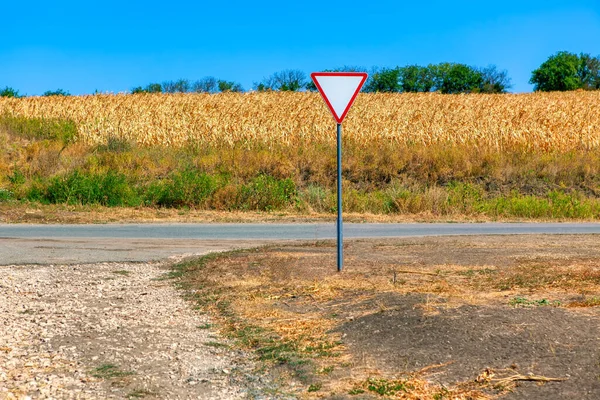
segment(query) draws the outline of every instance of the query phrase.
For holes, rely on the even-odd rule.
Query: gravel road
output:
[[[14,399],[30,398],[89,399],[148,397],[171,399],[243,399],[252,390],[250,380],[262,387],[269,385],[252,374],[252,368],[245,354],[229,349],[226,342],[212,331],[208,319],[194,310],[180,295],[170,282],[159,279],[167,270],[167,263],[110,263],[63,265],[0,266],[0,392],[0,398]]]

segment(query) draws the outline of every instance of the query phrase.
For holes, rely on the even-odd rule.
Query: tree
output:
[[[19,94],[18,90],[12,88],[7,86],[3,89],[0,89],[0,97],[11,97],[16,98],[21,97]]]
[[[434,77],[430,68],[416,65],[412,65],[400,68],[399,69],[399,79],[400,91],[405,92],[430,92],[435,84]]]
[[[466,93],[479,92],[483,83],[483,79],[480,73],[474,68],[464,64],[454,63],[439,63],[441,64],[428,66],[434,78],[434,89],[444,94],[449,94]]]
[[[581,82],[583,89],[590,90],[596,90],[600,89],[600,57],[592,57],[588,54],[583,54],[583,52],[580,56],[580,68],[578,71],[578,76]]]
[[[508,76],[508,72],[505,70],[499,71],[495,65],[491,65],[487,67],[480,69],[479,72],[482,78],[482,83],[480,89],[481,93],[506,93],[508,89],[512,87],[511,80]]]
[[[140,86],[133,88],[131,92],[132,94],[145,93],[161,93],[162,91],[162,87],[160,83],[151,83],[144,87],[144,88]]]
[[[400,78],[400,68],[383,68],[375,71],[370,75],[368,82],[366,82],[364,92],[400,92],[399,76]]]
[[[222,92],[243,92],[243,87],[238,83],[231,81],[219,80],[218,83],[218,90]]]
[[[52,91],[50,91],[50,90],[43,93],[42,96],[47,96],[45,97],[52,96],[68,96],[72,95],[68,92],[64,90],[59,88],[59,89]]]
[[[576,54],[565,51],[561,51],[551,56],[537,69],[533,71],[529,82],[534,85],[534,91],[565,91],[578,89],[583,87],[582,79],[586,74],[583,70],[584,62],[581,57]]]
[[[298,91],[305,88],[308,82],[306,75],[303,71],[297,70],[286,70],[277,72],[268,77],[264,78],[260,83],[255,83],[254,88],[258,91]]]
[[[162,87],[163,92],[168,93],[186,93],[190,91],[190,81],[186,79],[180,79],[176,81],[167,81],[163,82]]]
[[[202,93],[213,93],[218,92],[219,88],[217,79],[211,76],[207,76],[193,83],[191,87],[193,92]]]

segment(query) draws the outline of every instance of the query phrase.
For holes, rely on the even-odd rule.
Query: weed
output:
[[[579,301],[573,301],[566,306],[571,307],[595,307],[600,306],[600,297],[593,297]]]
[[[123,270],[116,270],[111,272],[118,275],[127,276],[131,275],[131,271]]]
[[[211,329],[213,326],[213,324],[207,323],[204,324],[196,326],[198,327],[196,328],[204,330]]]
[[[143,389],[135,389],[127,394],[127,398],[130,399],[143,398],[147,396],[154,396],[157,394],[156,393]]]
[[[147,188],[144,196],[146,205],[155,205],[163,207],[201,207],[219,187],[223,185],[218,177],[210,176],[192,169],[188,169],[183,171],[173,173],[168,179],[151,183]]]
[[[295,202],[297,194],[295,186],[291,179],[278,180],[270,176],[261,174],[247,184],[240,187],[237,197],[235,208],[246,210],[252,210],[269,211],[282,208],[289,206]]]
[[[397,381],[380,378],[371,378],[366,379],[365,386],[368,391],[373,392],[382,396],[392,396],[401,391],[406,392],[407,390],[405,382],[401,381]]]
[[[559,307],[562,303],[559,301],[550,301],[546,299],[534,300],[529,300],[526,298],[517,296],[509,301],[509,305],[517,307],[527,307],[544,306],[548,306]]]
[[[7,202],[13,199],[13,193],[9,190],[2,188],[0,188],[0,202]]]
[[[94,174],[84,173],[77,170],[69,174],[52,178],[46,189],[41,192],[41,200],[50,203],[57,204],[61,203],[68,204],[98,204],[106,206],[119,206],[136,205],[138,202],[136,195],[130,187],[124,174],[117,173],[110,171],[99,174]],[[35,200],[40,195],[38,191],[34,191],[29,194],[30,199]]]
[[[322,367],[324,368],[319,369],[318,373],[320,374],[327,375],[333,372],[333,371],[335,367],[333,366],[328,366],[326,367]]]
[[[311,384],[308,388],[308,392],[316,392],[322,389],[322,385],[321,383],[317,383],[315,384]]]
[[[109,379],[126,377],[134,374],[133,372],[120,370],[118,366],[113,364],[107,363],[101,365],[92,371],[92,376],[97,377],[95,378]]]

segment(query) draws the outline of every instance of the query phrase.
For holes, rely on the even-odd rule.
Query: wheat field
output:
[[[184,146],[190,143],[220,145],[250,145],[255,144],[296,146],[312,142],[333,142],[335,138],[335,123],[319,94],[281,92],[250,93],[197,94],[128,94],[54,97],[0,98],[0,114],[31,118],[70,119],[78,126],[78,141],[89,144],[105,143],[110,136],[148,146],[157,145]],[[479,94],[460,95],[422,94],[360,94],[344,122],[344,137],[368,147],[380,141],[411,144],[468,144],[502,151],[517,148],[547,151],[563,151],[583,149],[596,149],[600,147],[600,92],[581,92],[485,95]]]

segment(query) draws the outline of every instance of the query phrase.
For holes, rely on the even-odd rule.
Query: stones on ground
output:
[[[245,398],[251,388],[246,387],[253,370],[245,355],[222,346],[215,355],[214,349],[203,345],[215,333],[208,329],[198,329],[197,326],[210,326],[207,318],[193,311],[169,281],[158,280],[166,270],[158,263],[123,264],[118,262],[86,265],[0,266],[0,398],[14,399],[33,398],[74,398],[89,399],[138,397],[228,399]]]

